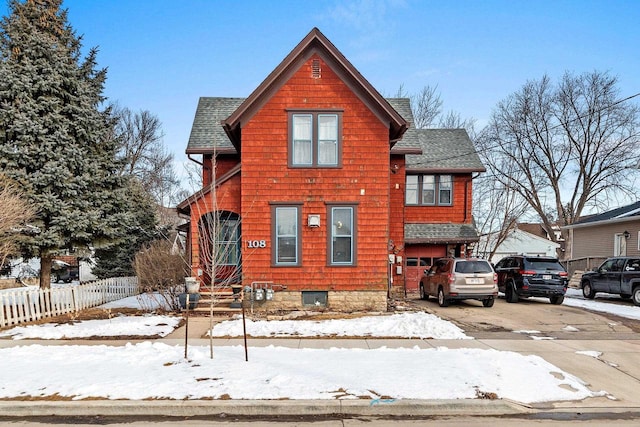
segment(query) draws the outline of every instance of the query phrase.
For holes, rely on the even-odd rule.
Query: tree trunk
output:
[[[51,282],[51,270],[53,258],[52,255],[41,255],[40,282],[40,288],[45,289],[50,288]]]

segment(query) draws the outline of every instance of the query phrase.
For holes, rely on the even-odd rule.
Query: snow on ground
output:
[[[122,347],[103,346],[48,346],[34,345],[0,349],[0,361],[13,369],[0,369],[0,398],[56,395],[72,398],[144,399],[153,398],[188,399],[214,398],[249,399],[471,399],[487,393],[495,393],[498,397],[526,403],[565,400],[579,400],[589,397],[606,395],[606,392],[593,392],[579,379],[561,370],[537,356],[525,356],[514,352],[477,349],[450,349],[442,347],[434,349],[404,348],[355,349],[333,348],[327,350],[274,347],[249,348],[249,361],[245,361],[244,348],[240,346],[214,347],[214,359],[209,358],[209,346],[188,346],[188,360],[184,360],[184,347],[155,342],[146,342]]]
[[[585,299],[582,294],[582,291],[577,289],[568,289],[563,304],[568,306],[577,307],[599,312],[603,312],[617,315],[623,317],[633,319],[640,320],[640,307],[634,305],[630,300],[626,300],[627,304],[613,304],[601,301],[598,301],[598,296],[604,294],[596,294],[595,300]]]
[[[385,337],[451,339],[474,339],[464,334],[462,330],[453,324],[434,315],[423,312],[410,312],[398,314],[373,316],[366,316],[354,319],[308,320],[300,320],[258,321],[246,320],[246,326],[247,334],[253,337],[325,337],[329,336],[344,337]],[[213,327],[212,336],[216,337],[229,336],[234,337],[243,336],[243,326],[241,318],[218,323]]]
[[[383,348],[371,349],[296,349],[272,346],[249,348],[249,362],[244,361],[244,348],[237,346],[214,346],[214,359],[209,359],[209,347],[188,346],[188,361],[181,346],[171,346],[161,342],[144,342],[119,346],[53,346],[31,345],[0,349],[0,363],[13,369],[0,369],[0,398],[15,398],[56,395],[76,399],[88,398],[129,399],[165,398],[176,399],[220,398],[243,399],[380,399],[460,399],[495,393],[497,397],[528,403],[563,400],[579,400],[589,397],[607,395],[602,391],[592,391],[579,379],[536,356],[526,356],[515,352],[466,348],[458,349]],[[248,322],[247,332],[254,336],[354,336],[459,339],[470,338],[454,325],[426,313],[415,312],[341,320]],[[38,338],[128,335],[164,335],[176,326],[178,317],[148,315],[132,317],[115,317],[109,320],[80,322],[68,325],[44,325],[12,328],[2,333],[6,338]],[[579,291],[570,290],[564,304],[639,319],[638,307],[581,299]],[[238,335],[239,320],[218,323],[212,334],[217,336]],[[151,302],[132,297],[106,305],[101,308],[133,307],[138,308]],[[576,354],[599,358],[596,352],[584,351]],[[537,331],[515,331],[530,334]]]
[[[165,336],[172,332],[178,325],[181,317],[169,316],[146,315],[148,316],[119,316],[103,320],[88,320],[62,324],[52,323],[37,325],[17,326],[6,331],[0,332],[0,337],[11,337],[16,340],[25,339],[63,339],[97,337],[138,336]]]

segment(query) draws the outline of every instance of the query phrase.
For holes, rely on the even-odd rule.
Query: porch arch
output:
[[[221,210],[204,213],[198,220],[198,233],[199,261],[202,272],[202,281],[205,286],[228,286],[235,283],[241,282],[241,266],[242,262],[241,251],[241,220],[240,215],[234,212]],[[214,279],[212,284],[212,276]]]

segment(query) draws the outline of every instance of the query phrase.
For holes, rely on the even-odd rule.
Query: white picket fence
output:
[[[44,289],[34,287],[11,289],[0,291],[0,327],[4,327],[69,313],[76,313],[81,310],[101,305],[116,300],[140,294],[137,277],[120,277],[99,280],[77,285],[69,285]]]

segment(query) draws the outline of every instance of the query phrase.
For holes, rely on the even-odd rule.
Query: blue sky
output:
[[[640,92],[640,0],[525,1],[393,0],[236,1],[176,0],[64,0],[71,24],[84,41],[84,48],[99,47],[98,65],[108,68],[105,96],[135,111],[148,110],[159,117],[163,124],[165,146],[175,154],[180,169],[199,96],[248,96],[259,84],[313,27],[318,27],[371,83],[384,95],[393,95],[402,83],[408,92],[415,93],[426,85],[437,86],[447,111],[451,109],[485,124],[496,104],[531,79],[538,79],[546,73],[555,80],[565,72],[609,71],[618,77],[622,98]],[[0,15],[5,16],[8,12],[6,0],[0,0]]]

